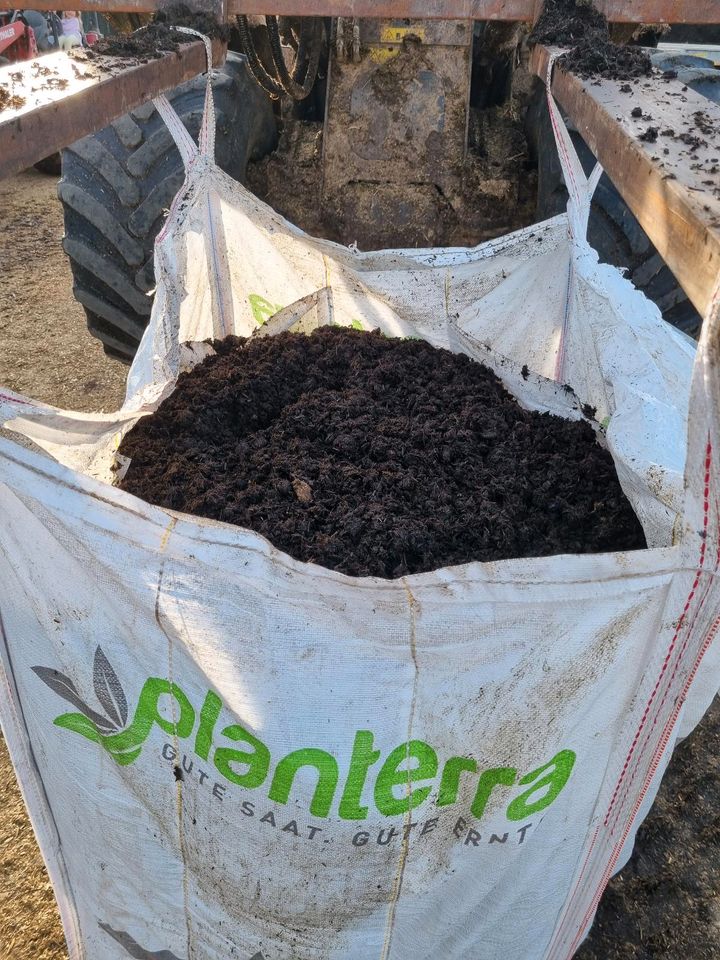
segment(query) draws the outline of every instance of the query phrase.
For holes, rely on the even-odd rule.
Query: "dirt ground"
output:
[[[86,332],[84,310],[73,298],[70,268],[61,247],[63,233],[62,216],[54,178],[31,170],[0,183],[0,383],[20,393],[26,393],[39,400],[69,408],[95,411],[115,409],[122,400],[127,368],[105,357],[101,345]]]
[[[0,385],[59,406],[96,411],[115,409],[122,401],[127,368],[106,358],[100,345],[87,333],[83,309],[73,300],[71,272],[60,244],[63,230],[55,179],[31,170],[0,184]],[[11,767],[4,741],[0,736],[0,960],[66,960],[67,954],[52,892]]]
[[[593,931],[577,955],[578,960],[716,960],[720,955],[720,704],[718,700],[693,735],[678,748],[653,811],[641,829],[633,860],[613,882],[604,898]],[[62,221],[53,179],[31,171],[0,184],[0,384],[65,407],[97,411],[115,408],[122,398],[126,369],[105,357],[99,344],[86,333],[83,311],[72,298],[70,270],[61,249]],[[18,790],[4,743],[0,736],[0,960],[68,960],[50,886]]]

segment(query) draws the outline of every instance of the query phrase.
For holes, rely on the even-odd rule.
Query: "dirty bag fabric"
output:
[[[577,950],[609,877],[627,856],[679,735],[692,729],[717,690],[718,564],[718,299],[707,318],[697,354],[616,269],[600,264],[584,238],[594,178],[585,179],[554,104],[550,104],[571,197],[567,215],[473,249],[405,250],[361,253],[304,235],[215,167],[210,90],[199,145],[192,143],[165,100],[157,102],[185,158],[187,175],[156,245],[157,291],[150,323],[129,376],[126,404],[112,416],[64,412],[2,390],[0,420],[36,444],[36,449],[0,440],[0,719],[56,894],[72,960],[431,960],[566,960]],[[351,578],[290,559],[254,532],[153,507],[109,485],[122,434],[172,390],[178,374],[208,354],[207,338],[312,328],[327,323],[378,328],[393,336],[417,336],[488,362],[525,406],[580,418],[582,402],[596,406],[599,438],[609,449],[651,546],[644,551],[467,564],[393,581]]]

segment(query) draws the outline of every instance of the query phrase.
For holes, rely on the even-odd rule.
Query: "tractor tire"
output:
[[[64,209],[65,236],[62,243],[72,268],[74,296],[85,310],[89,332],[103,343],[106,354],[130,363],[150,316],[155,285],[153,254],[154,242],[174,197],[185,177],[181,157],[161,117],[150,101],[97,132],[74,143],[62,153],[62,176],[57,190]],[[228,52],[227,61],[213,81],[217,127],[216,140],[216,162],[228,174],[242,183],[248,160],[258,158],[273,149],[276,141],[275,117],[269,98],[255,83],[240,55]],[[203,111],[206,78],[200,76],[174,89],[167,97],[196,141]]]

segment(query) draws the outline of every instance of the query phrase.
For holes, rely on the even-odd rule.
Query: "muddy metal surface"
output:
[[[720,955],[720,707],[718,700],[693,735],[677,749],[652,812],[641,829],[635,855],[623,872],[611,884],[590,937],[578,954],[578,960],[716,960]],[[53,180],[31,171],[0,184],[0,383],[58,405],[88,410],[113,409],[121,400],[126,369],[105,358],[99,345],[86,334],[82,309],[72,300],[70,271],[59,244],[63,224]],[[3,742],[0,737],[0,960],[68,960],[55,904]]]
[[[465,123],[464,119],[462,144],[451,144],[452,162],[437,158],[438,131],[426,131],[425,148],[419,157],[402,160],[402,143],[384,132],[397,123],[404,130],[413,128],[411,95],[401,104],[381,102],[385,124],[367,130],[358,122],[345,132],[338,123],[331,129],[327,144],[323,144],[322,124],[286,120],[276,152],[248,167],[247,184],[252,191],[308,233],[367,250],[385,246],[471,246],[505,234],[534,222],[537,193],[537,172],[529,157],[523,120],[533,78],[525,71],[517,70],[510,99],[504,104],[468,112],[468,153],[462,164]],[[424,52],[411,48],[384,67],[403,73],[406,57],[413,67]],[[384,73],[380,73],[374,98],[384,97]],[[334,174],[327,177],[333,165],[322,157],[324,148],[335,157]],[[350,166],[342,160],[358,150],[363,151]],[[353,137],[366,137],[359,147]],[[434,117],[436,125],[446,118]]]

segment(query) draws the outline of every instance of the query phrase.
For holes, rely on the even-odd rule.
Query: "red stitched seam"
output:
[[[570,160],[569,154],[567,150],[563,139],[560,135],[558,126],[553,115],[552,107],[550,105],[549,112],[552,126],[555,133],[559,150],[561,150],[567,161],[567,171],[577,196],[573,198],[577,201],[579,198],[579,191]],[[547,91],[548,102],[551,100],[552,94],[548,86]]]
[[[665,658],[657,681],[649,699],[624,764],[608,808],[604,823],[606,827],[638,742],[645,726],[650,711],[669,664],[675,646],[702,574],[704,565],[706,548],[706,540],[704,536],[701,544],[698,568],[693,584]],[[712,459],[712,445],[708,439],[705,461],[704,509],[703,534],[707,533],[709,514],[709,485],[710,467]]]
[[[671,691],[673,683],[692,635],[693,629],[703,608],[709,592],[713,584],[713,576],[710,576],[693,618],[686,632],[684,641],[677,655],[673,671],[666,685],[666,689],[654,715],[651,727],[637,756],[635,762],[633,772],[626,784],[621,798],[618,802],[616,810],[616,817],[610,830],[611,836],[621,814],[622,805],[625,801],[636,776],[642,759],[651,741],[651,735],[658,722],[663,708]],[[717,572],[720,556],[719,552],[713,573]]]
[[[712,623],[675,705],[666,723],[651,760],[650,766],[643,785],[636,800],[622,836],[614,848],[607,866],[601,877],[595,893],[577,931],[568,956],[568,960],[573,954],[588,921],[597,907],[619,857],[621,851],[659,765],[660,759],[666,747],[689,689],[702,661],[720,626],[720,616]],[[706,455],[706,482],[704,490],[704,525],[707,530],[709,510],[709,473],[708,464],[711,459],[712,447],[709,440]],[[714,573],[720,565],[720,544],[718,544]],[[570,907],[566,916],[570,917]],[[702,548],[707,542],[703,540]]]
[[[588,920],[597,907],[636,815],[649,787],[673,728],[691,682],[720,624],[719,616],[709,632],[663,732],[659,747],[655,751],[649,772],[622,837],[614,849],[613,853],[574,939],[567,959],[571,958]],[[661,673],[649,700],[617,783],[603,826],[607,826],[609,816],[653,701],[665,672],[675,644],[701,576],[706,552],[706,537],[703,537],[695,580],[661,669]],[[706,536],[709,520],[709,494],[710,468],[712,460],[712,445],[709,435],[706,448],[703,500],[703,531]],[[569,899],[566,912],[559,925],[557,940],[573,915],[572,902],[583,878],[583,873],[590,859],[588,855],[573,893]],[[715,567],[716,572],[720,561],[720,547],[719,543]]]
[[[640,762],[651,740],[651,734],[657,723],[688,645],[694,627],[701,612],[713,582],[712,576],[708,581],[690,624],[686,631],[684,640],[677,655],[674,668],[666,684],[663,696],[656,708],[650,731],[646,735],[644,743],[635,760],[633,772],[625,786],[622,796],[618,804],[618,811],[611,830],[611,835],[621,814],[621,809],[639,769]],[[709,485],[712,447],[709,442],[706,452],[703,504],[704,502],[704,538],[701,543],[699,567],[690,595],[669,650],[663,669],[667,663],[681,629],[691,600],[694,596],[703,571],[706,552],[706,538],[709,521]],[[608,825],[612,808],[612,801],[606,816],[605,826]],[[717,572],[720,556],[719,552],[713,573]],[[662,681],[662,674],[658,682]]]
[[[572,957],[588,921],[597,907],[612,873],[639,809],[646,795],[659,764],[659,759],[664,751],[675,723],[692,681],[696,675],[703,658],[714,638],[720,625],[720,616],[718,616],[711,627],[685,684],[681,695],[669,719],[655,754],[644,785],[633,808],[632,812],[622,837],[615,847],[610,861],[602,877],[598,888],[577,932],[568,955],[568,960]]]
[[[9,396],[5,394],[0,393],[0,401],[2,401],[24,405],[33,406],[28,401]]]

